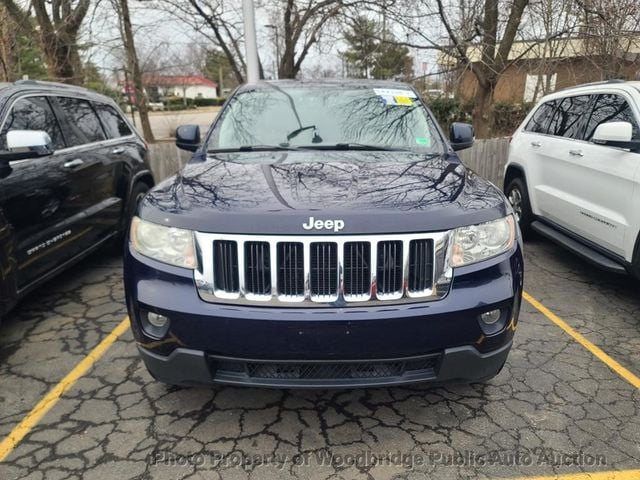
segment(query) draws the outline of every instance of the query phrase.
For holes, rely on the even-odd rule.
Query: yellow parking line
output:
[[[11,453],[27,434],[35,427],[44,416],[58,401],[63,394],[76,383],[78,379],[84,375],[94,364],[97,360],[101,358],[108,349],[129,327],[129,318],[125,317],[117,326],[52,389],[47,393],[29,413],[10,433],[7,437],[0,442],[0,463]]]
[[[640,479],[640,470],[625,470],[621,471],[610,471],[568,474],[560,474],[549,476],[521,477],[511,480],[636,480]]]
[[[619,363],[594,344],[547,308],[541,303],[526,292],[523,292],[523,298],[547,318],[555,324],[620,376],[636,388],[640,390],[640,378]],[[633,478],[631,477],[614,477],[617,478]],[[635,476],[637,480],[640,476]]]

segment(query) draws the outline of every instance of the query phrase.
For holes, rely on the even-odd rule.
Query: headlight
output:
[[[451,247],[451,252],[450,263],[452,267],[458,267],[474,263],[491,258],[504,252],[509,250],[514,244],[516,236],[515,224],[512,214],[504,218],[481,224],[457,228],[453,232]]]
[[[134,249],[141,254],[161,262],[185,268],[193,269],[197,268],[193,231],[165,226],[145,221],[138,217],[134,217],[131,225],[130,238]]]

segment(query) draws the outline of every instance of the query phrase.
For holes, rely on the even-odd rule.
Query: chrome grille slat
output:
[[[423,292],[429,290],[432,286],[432,274],[434,262],[433,253],[432,241],[428,239],[410,240],[410,255],[409,276],[408,291],[412,293],[419,292]]]
[[[216,291],[235,293],[239,292],[239,269],[237,252],[238,248],[237,242],[226,240],[219,240],[214,242],[214,256],[213,261],[215,266],[214,279],[214,283]]]
[[[271,273],[270,248],[268,242],[257,242],[249,241],[244,243],[244,270],[245,274],[244,279],[244,288],[245,294],[251,294],[261,296],[271,296]]]
[[[360,301],[369,299],[371,290],[371,246],[370,242],[364,241],[360,242],[347,242],[344,244],[343,259],[340,263],[343,267],[343,275],[344,285],[343,290],[346,301]]]
[[[401,298],[403,294],[403,276],[404,268],[403,253],[404,249],[402,240],[392,240],[378,242],[377,261],[377,276],[378,280],[377,289],[377,298],[380,300],[387,300]]]
[[[338,298],[338,274],[337,243],[333,242],[315,242],[310,244],[310,262],[311,266],[310,275],[310,299],[317,302],[334,301]]]
[[[299,301],[304,300],[305,291],[304,278],[303,250],[304,246],[301,242],[279,242],[277,245],[277,268],[279,272],[277,279],[278,285],[278,294],[283,300],[288,299],[292,299],[289,301]]]
[[[201,266],[193,273],[200,297],[207,302],[246,305],[253,304],[286,307],[299,307],[311,304],[317,307],[355,306],[437,300],[445,296],[449,290],[452,274],[447,255],[450,238],[449,231],[422,234],[374,235],[302,235],[298,237],[279,235],[250,235],[195,233]]]

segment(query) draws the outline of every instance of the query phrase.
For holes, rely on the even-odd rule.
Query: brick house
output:
[[[614,77],[630,80],[640,80],[640,36],[635,36],[627,39],[624,50],[618,55],[600,55],[593,53],[598,51],[597,41],[579,38],[573,39],[561,39],[544,42],[515,42],[509,57],[513,62],[500,77],[495,92],[494,101],[498,102],[521,103],[534,101],[544,95],[553,91],[578,84],[592,82]],[[455,72],[453,92],[462,100],[469,101],[474,98],[477,87],[477,80],[469,68]],[[455,58],[442,53],[437,60],[442,71],[455,69]],[[480,61],[480,48],[475,46],[468,49],[467,54],[472,61]]]

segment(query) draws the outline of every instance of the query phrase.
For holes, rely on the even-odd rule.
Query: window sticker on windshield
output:
[[[398,89],[378,88],[374,88],[374,93],[379,96],[384,97],[400,97],[417,98],[417,94],[411,90],[407,89]]]
[[[395,101],[397,105],[404,105],[409,106],[413,105],[413,103],[412,99],[406,96],[394,96]]]
[[[413,100],[406,96],[389,96],[385,95],[380,97],[381,101],[386,105],[399,106],[413,106]]]
[[[430,138],[426,137],[418,137],[415,139],[416,143],[417,144],[423,146],[430,146]]]

